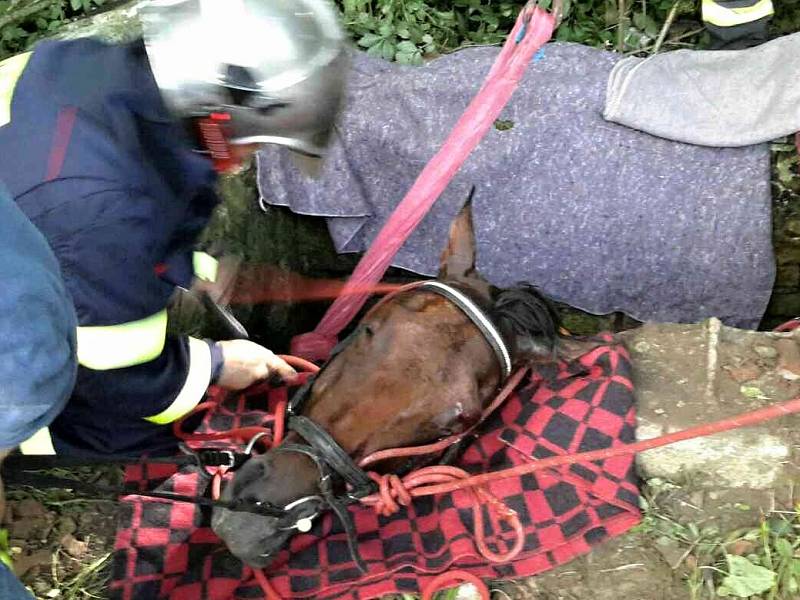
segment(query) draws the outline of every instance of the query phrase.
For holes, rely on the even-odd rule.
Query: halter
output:
[[[137,495],[190,503],[210,508],[217,508],[275,518],[278,530],[308,532],[319,515],[328,508],[337,516],[344,527],[351,555],[362,572],[366,572],[366,565],[358,552],[355,528],[346,507],[376,492],[379,486],[341,447],[330,434],[312,420],[300,414],[311,390],[315,377],[311,377],[294,394],[287,407],[287,426],[306,442],[283,444],[274,448],[273,452],[294,452],[306,455],[315,463],[319,473],[319,495],[304,496],[283,506],[242,497],[228,502],[168,492],[137,492]],[[135,457],[119,458],[72,459],[65,457],[10,456],[4,463],[4,476],[20,484],[60,487],[91,493],[111,493],[118,496],[130,493],[125,489],[87,483],[35,472],[60,466],[95,464],[140,464],[144,462],[162,462],[175,465],[194,464],[206,474],[206,467],[224,467],[234,472],[247,461],[256,442],[264,433],[259,433],[251,439],[243,453],[214,449],[196,452],[187,447],[182,447],[185,456],[160,459]],[[497,328],[478,304],[452,285],[434,281],[425,281],[403,286],[381,299],[372,310],[385,303],[399,293],[415,290],[432,292],[444,297],[462,311],[479,330],[497,357],[504,380],[510,376],[511,362],[508,348]],[[357,328],[333,350],[327,366],[364,328]],[[345,482],[345,493],[337,496],[334,481]]]
[[[309,418],[301,414],[316,378],[324,368],[312,377],[294,394],[287,407],[287,428],[299,435],[306,443],[283,444],[274,448],[273,452],[294,452],[304,454],[313,460],[319,472],[320,495],[303,498],[288,505],[282,509],[265,503],[259,503],[258,507],[276,516],[283,525],[282,530],[308,531],[313,521],[325,507],[330,508],[339,519],[346,532],[349,548],[355,562],[364,573],[368,570],[358,551],[355,528],[346,506],[377,491],[377,485],[373,480],[325,430]],[[484,310],[464,293],[452,285],[436,281],[424,281],[403,286],[383,298],[372,308],[370,313],[399,294],[409,291],[422,291],[434,293],[446,299],[454,305],[474,324],[493,351],[501,369],[502,382],[510,376],[512,367],[509,349],[501,334]],[[333,350],[326,366],[364,330],[359,326]],[[333,475],[346,483],[347,489],[343,496],[336,496],[333,489]],[[296,514],[293,509],[304,504],[313,505],[313,514]]]
[[[414,287],[418,289],[433,292],[447,299],[464,313],[481,332],[495,354],[501,367],[503,380],[510,376],[512,369],[512,364],[509,350],[499,330],[480,307],[466,295],[451,285],[436,281],[426,281]]]

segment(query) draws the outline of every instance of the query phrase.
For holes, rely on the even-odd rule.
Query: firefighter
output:
[[[194,247],[219,200],[213,189],[219,173],[235,169],[262,144],[278,144],[305,156],[322,156],[341,102],[346,66],[345,40],[334,8],[325,0],[152,0],[141,8],[143,38],[128,44],[108,44],[92,39],[40,42],[32,51],[0,63],[0,174],[16,206],[44,237],[55,255],[77,318],[77,376],[69,400],[52,421],[20,444],[21,452],[34,454],[125,455],[172,453],[176,444],[170,425],[196,407],[211,383],[237,391],[271,375],[287,378],[294,370],[268,349],[247,340],[214,341],[167,334],[167,304],[176,287],[189,288],[199,280],[214,280],[216,261]],[[20,318],[15,324],[23,332],[33,324]]]
[[[63,408],[71,393],[77,373],[75,312],[61,277],[57,261],[46,241],[3,190],[0,183],[0,249],[4,258],[0,263],[0,413],[0,464],[10,450],[30,437],[41,427],[48,425]],[[7,600],[32,599],[0,560],[0,598]],[[0,521],[4,513],[3,486],[0,479]]]
[[[711,49],[724,50],[742,49],[760,44],[768,39],[768,25],[774,13],[773,5],[771,0],[702,0],[701,9],[701,15],[704,24],[711,35],[712,40]]]

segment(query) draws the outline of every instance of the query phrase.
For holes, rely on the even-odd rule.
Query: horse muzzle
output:
[[[318,495],[302,497],[284,506],[282,517],[267,516],[222,508],[214,510],[212,517],[212,529],[225,543],[231,553],[250,566],[260,568],[267,567],[295,533],[306,533],[311,530],[314,521],[324,506],[324,500]]]
[[[224,509],[213,509],[211,528],[219,538],[223,541],[230,552],[245,563],[254,568],[263,568],[269,565],[280,551],[286,544],[292,532],[280,529],[278,518]]]

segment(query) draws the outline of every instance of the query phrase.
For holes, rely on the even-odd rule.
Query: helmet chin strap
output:
[[[218,173],[226,173],[234,170],[240,166],[240,161],[234,157],[229,140],[230,115],[223,112],[213,112],[206,116],[195,118],[196,132],[202,151],[209,154],[215,169]]]

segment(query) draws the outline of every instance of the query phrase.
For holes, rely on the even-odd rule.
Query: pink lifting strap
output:
[[[337,342],[337,336],[355,316],[369,297],[369,293],[363,291],[381,280],[396,253],[423,218],[498,117],[515,90],[533,56],[551,37],[556,25],[556,16],[538,7],[536,2],[529,2],[523,9],[481,88],[435,156],[428,163],[404,198],[398,205],[362,258],[342,291],[313,332],[296,336],[292,341],[291,354],[311,360],[325,360]]]

